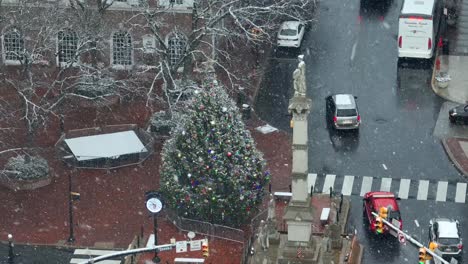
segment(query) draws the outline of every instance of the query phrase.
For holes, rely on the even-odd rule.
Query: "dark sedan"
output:
[[[463,124],[468,125],[468,104],[464,105],[461,105],[451,109],[449,112],[449,119],[451,123],[459,124]]]

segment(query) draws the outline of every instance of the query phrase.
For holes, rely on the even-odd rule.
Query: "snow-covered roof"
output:
[[[401,12],[401,14],[415,14],[428,15],[428,16],[432,15],[433,7],[434,9],[435,0],[405,0]]]
[[[83,161],[101,158],[117,158],[121,155],[145,152],[147,152],[147,150],[134,131],[123,131],[125,132],[120,132],[97,135],[65,139],[65,141],[75,157],[79,161]]]
[[[458,238],[458,229],[457,225],[455,221],[445,220],[440,220],[438,221],[437,221],[439,226],[438,227],[439,237],[442,238]]]

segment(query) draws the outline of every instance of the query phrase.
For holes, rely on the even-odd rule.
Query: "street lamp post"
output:
[[[14,249],[13,236],[10,234],[8,234],[9,251],[8,256],[8,262],[9,264],[13,264],[14,262],[14,257],[15,257],[14,253]]]
[[[154,245],[156,246],[158,245],[157,238],[157,220],[156,213],[153,213],[153,218],[154,236]],[[158,249],[155,250],[155,255],[153,259],[153,262],[156,263],[160,263],[161,260],[160,259],[158,255]]]
[[[72,176],[70,172],[69,175],[69,194],[68,192],[69,200],[69,236],[68,241],[69,243],[73,243],[75,240],[74,236],[73,217],[73,206],[72,187]]]
[[[157,246],[157,215],[161,210],[163,206],[160,198],[158,193],[154,191],[153,191],[146,193],[146,206],[149,211],[152,215],[153,219],[154,237],[154,245]],[[160,259],[158,255],[158,250],[156,247],[155,251],[155,255],[153,259],[154,264],[155,263],[160,263]]]

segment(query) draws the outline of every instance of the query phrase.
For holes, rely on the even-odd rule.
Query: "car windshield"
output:
[[[459,243],[459,239],[455,238],[440,238],[439,236],[438,242],[443,245],[457,245]]]
[[[337,112],[337,116],[344,117],[358,116],[357,115],[357,113],[356,109],[338,109]]]
[[[398,211],[390,211],[389,214],[389,219],[392,219],[401,220],[400,212]]]
[[[280,31],[280,35],[285,36],[293,36],[297,35],[297,31],[294,29],[283,29]]]

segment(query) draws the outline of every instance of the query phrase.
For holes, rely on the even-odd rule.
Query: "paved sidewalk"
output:
[[[467,72],[468,66],[468,56],[439,55],[436,60],[436,64],[434,68],[431,85],[434,92],[441,97],[447,100],[462,104],[468,101],[468,76]],[[468,177],[468,127],[464,125],[464,130],[460,136],[443,138],[441,141],[448,156],[461,173]],[[445,72],[449,74],[451,79],[447,88],[440,88],[437,84],[436,77],[439,72]]]
[[[432,81],[432,87],[435,93],[444,98],[451,101],[456,102],[460,104],[464,103],[468,101],[468,56],[459,56],[445,55],[441,55],[437,58],[440,62],[440,70],[437,70],[437,65],[434,69]],[[436,77],[438,72],[445,72],[449,74],[451,79],[447,88],[438,88],[436,81]]]

